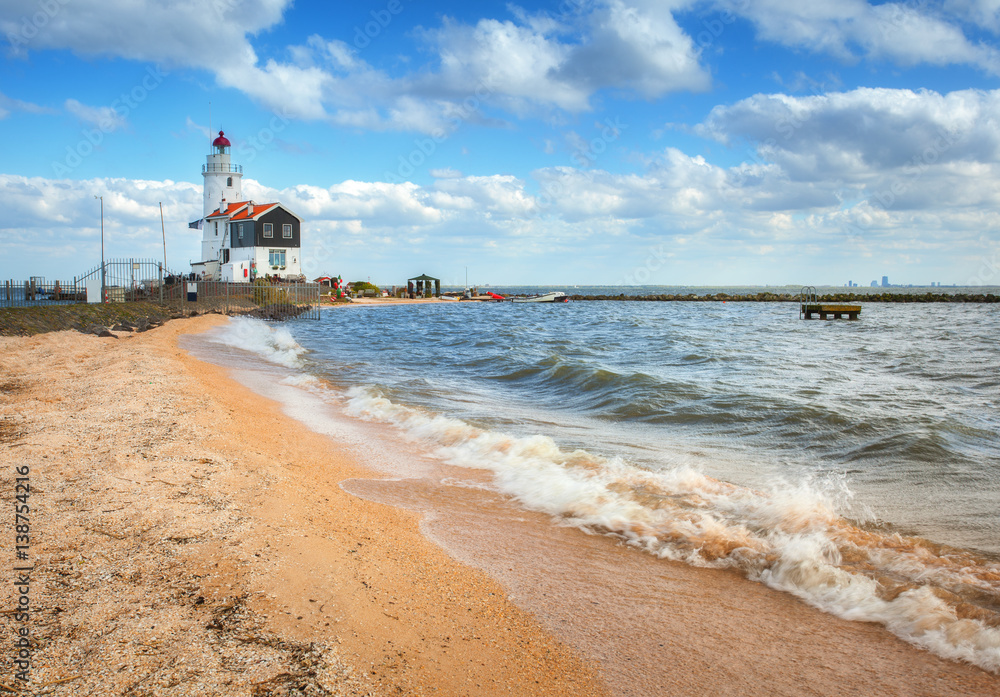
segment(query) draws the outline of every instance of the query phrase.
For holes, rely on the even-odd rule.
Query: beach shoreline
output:
[[[13,464],[31,465],[37,528],[33,676],[36,686],[50,683],[51,694],[263,694],[293,686],[307,694],[585,695],[594,694],[809,694],[990,695],[1000,686],[999,676],[923,652],[874,625],[840,620],[737,574],[660,560],[615,542],[551,524],[544,515],[524,513],[497,496],[456,516],[431,516],[442,499],[434,481],[386,479],[349,448],[311,430],[219,368],[190,356],[177,345],[182,335],[206,331],[229,320],[205,315],[116,340],[69,332],[3,340],[2,442]],[[514,567],[529,558],[543,561],[532,578]],[[476,532],[500,525],[504,534],[491,538]],[[5,491],[13,491],[13,472],[3,471]],[[17,626],[10,615],[1,616],[10,631]],[[647,589],[638,604],[634,589]]]
[[[3,339],[2,446],[10,465],[2,472],[4,491],[13,497],[15,466],[30,468],[32,521],[30,620],[20,623],[12,613],[1,615],[7,635],[26,627],[32,641],[30,685],[54,695],[189,694],[295,694],[606,695],[594,670],[507,599],[500,585],[481,572],[459,564],[421,536],[416,515],[351,496],[337,486],[343,479],[379,477],[330,441],[283,415],[279,407],[234,382],[220,369],[192,358],[177,347],[178,336],[226,323],[224,316],[175,320],[154,331],[109,340],[70,331]],[[13,650],[0,652],[5,686],[14,683]],[[4,606],[16,603],[11,584],[4,584]]]

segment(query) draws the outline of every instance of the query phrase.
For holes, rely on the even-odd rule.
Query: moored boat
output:
[[[529,296],[514,297],[509,300],[515,303],[549,303],[568,302],[568,297],[563,291],[554,291],[548,293]]]

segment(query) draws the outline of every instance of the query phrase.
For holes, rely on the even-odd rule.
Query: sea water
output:
[[[450,476],[453,486],[486,488],[526,510],[546,514],[554,525],[617,538],[643,555],[703,567],[734,569],[750,579],[789,593],[842,618],[881,623],[898,636],[937,653],[1000,673],[1000,506],[1000,308],[988,305],[864,305],[861,321],[800,321],[793,304],[581,302],[555,305],[452,303],[330,309],[320,319],[275,325],[242,319],[188,344],[211,358],[210,343],[227,351],[230,364],[251,368],[263,360],[287,387],[336,410],[355,423],[372,422],[395,430],[431,458],[469,476]]]

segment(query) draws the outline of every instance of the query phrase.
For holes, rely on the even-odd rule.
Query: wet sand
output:
[[[206,330],[224,318],[196,318],[116,341],[68,332],[3,340],[0,444],[8,461],[32,466],[37,591],[33,596],[34,682],[55,694],[272,694],[295,685],[304,694],[619,695],[994,695],[1000,692],[1000,676],[935,657],[897,639],[880,626],[842,621],[737,575],[658,560],[609,539],[554,525],[546,516],[525,512],[497,494],[473,487],[484,473],[449,468],[422,457],[413,474],[393,480],[374,470],[358,448],[315,433],[216,367],[198,361],[177,348],[179,333]],[[10,467],[2,472],[5,491],[13,490]],[[10,654],[0,651],[7,685]],[[6,613],[1,620],[9,630],[17,626]]]

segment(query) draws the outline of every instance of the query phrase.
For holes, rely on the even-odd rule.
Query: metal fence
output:
[[[187,276],[170,272],[158,261],[129,259],[109,261],[70,281],[48,281],[43,277],[32,277],[27,281],[5,280],[0,287],[0,307],[25,307],[88,302],[88,285],[93,298],[100,298],[103,286],[103,303],[150,302],[166,305],[183,312],[221,312],[227,314],[249,314],[271,321],[296,317],[319,319],[321,285],[313,283],[271,283],[259,278],[255,283],[240,283],[192,280]]]
[[[183,310],[216,311],[228,314],[246,314],[268,320],[277,320],[299,317],[306,319],[320,319],[321,285],[314,283],[275,283],[259,279],[253,283],[244,283],[209,281],[188,281],[164,286],[164,303]]]
[[[30,281],[21,281],[12,279],[4,280],[0,289],[0,307],[22,307],[38,305],[65,304],[71,304],[86,301],[85,285],[78,285],[75,279],[69,282],[63,281],[47,281],[42,277],[31,277]]]

